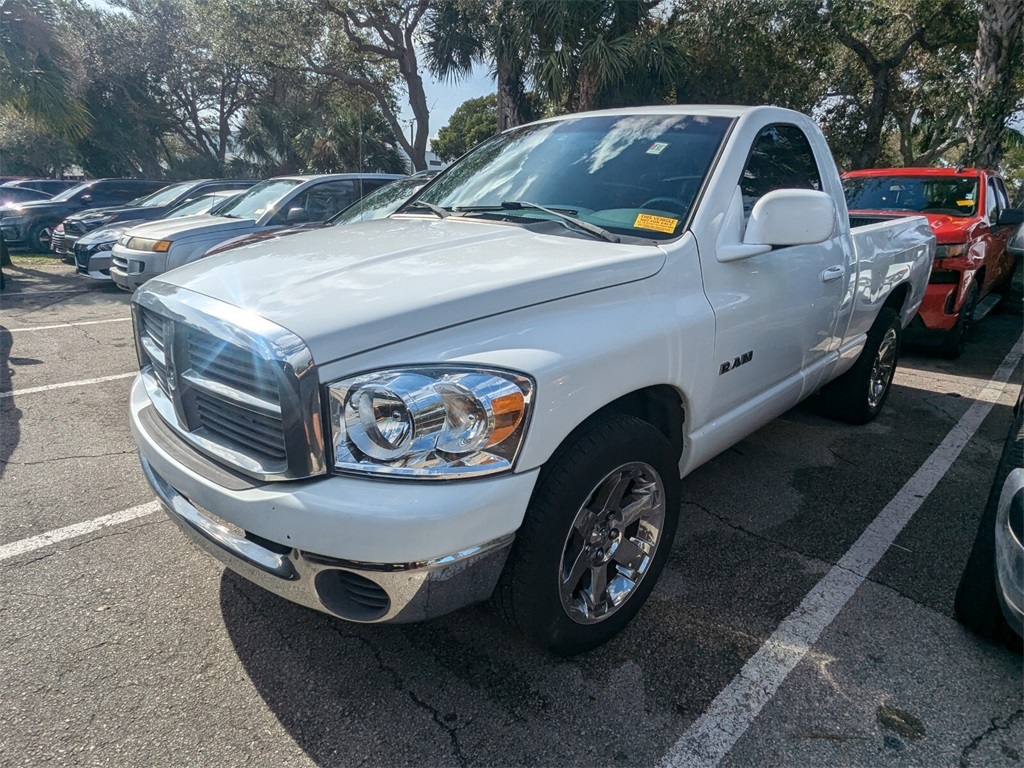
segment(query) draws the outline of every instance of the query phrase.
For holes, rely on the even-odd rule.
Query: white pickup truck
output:
[[[402,622],[426,619],[493,596],[510,624],[556,654],[575,654],[604,642],[624,627],[644,603],[668,558],[679,515],[681,477],[820,389],[823,407],[849,422],[864,423],[880,412],[894,375],[901,334],[922,300],[936,245],[923,217],[873,223],[851,229],[840,179],[823,136],[809,117],[779,108],[664,106],[564,116],[513,129],[487,141],[449,168],[392,218],[348,227],[343,241],[330,228],[227,253],[172,271],[146,283],[132,299],[140,370],[131,394],[131,422],[147,478],[174,520],[202,549],[251,581],[300,604],[355,622]]]

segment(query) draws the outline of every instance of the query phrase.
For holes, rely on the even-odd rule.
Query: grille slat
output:
[[[246,410],[235,405],[209,396],[204,393],[197,393],[196,398],[197,410],[200,418],[201,426],[249,450],[254,450],[264,456],[279,460],[286,458],[286,451],[279,421],[267,418]]]
[[[191,331],[189,335],[189,362],[192,369],[204,376],[272,403],[279,403],[278,386],[272,371],[268,370],[266,364],[251,353],[198,331]]]

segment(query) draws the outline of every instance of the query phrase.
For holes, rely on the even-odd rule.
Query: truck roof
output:
[[[985,173],[993,174],[977,168],[951,168],[929,167],[898,167],[896,168],[877,168],[849,171],[843,174],[843,178],[857,178],[877,176],[912,176],[916,177],[925,176],[950,177],[977,177]]]

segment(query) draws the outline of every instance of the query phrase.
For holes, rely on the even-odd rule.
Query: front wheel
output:
[[[880,412],[889,394],[897,365],[902,331],[899,315],[894,309],[883,308],[868,333],[864,349],[852,368],[824,388],[821,393],[826,412],[832,417],[851,424],[864,424],[874,419]]]
[[[35,253],[48,253],[50,239],[51,229],[43,225],[36,225],[27,232],[26,243]]]
[[[941,356],[947,359],[958,359],[965,350],[967,341],[973,326],[974,314],[978,299],[978,290],[977,283],[973,283],[953,327],[943,336],[939,351]]]
[[[670,553],[678,519],[679,483],[677,460],[666,437],[649,423],[627,415],[613,415],[585,425],[571,436],[542,473],[496,594],[499,609],[508,623],[556,655],[567,656],[587,651],[609,640],[630,622],[650,594]]]

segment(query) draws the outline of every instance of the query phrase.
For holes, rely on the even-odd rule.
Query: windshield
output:
[[[56,202],[61,202],[70,200],[77,195],[90,189],[92,185],[92,182],[86,182],[72,187],[59,193],[49,200]]]
[[[218,206],[223,204],[239,193],[234,193],[229,195],[211,194],[184,203],[170,211],[165,218],[175,218],[209,213]]]
[[[916,177],[895,175],[887,176],[856,177],[844,179],[843,186],[849,210],[903,211],[941,214],[959,217],[969,217],[976,214],[978,193],[978,179],[974,177],[940,177],[936,176]]]
[[[530,125],[508,131],[480,145],[435,181],[418,199],[460,213],[489,207],[494,215],[521,220],[529,218],[553,219],[551,213],[509,203],[537,204],[616,233],[648,238],[665,239],[679,235],[731,121],[727,118],[686,115],[649,115],[583,117]]]
[[[195,182],[186,182],[168,186],[150,194],[136,199],[126,205],[136,207],[157,207],[164,206],[169,204],[182,194],[188,191],[195,186]]]
[[[384,218],[395,212],[400,206],[427,183],[430,179],[422,178],[411,178],[394,182],[376,190],[347,208],[333,218],[329,224],[334,225],[339,225],[362,221],[368,221]]]
[[[254,186],[218,211],[218,215],[239,218],[258,219],[268,211],[275,210],[281,201],[289,192],[302,183],[298,180],[288,179],[269,179]]]

